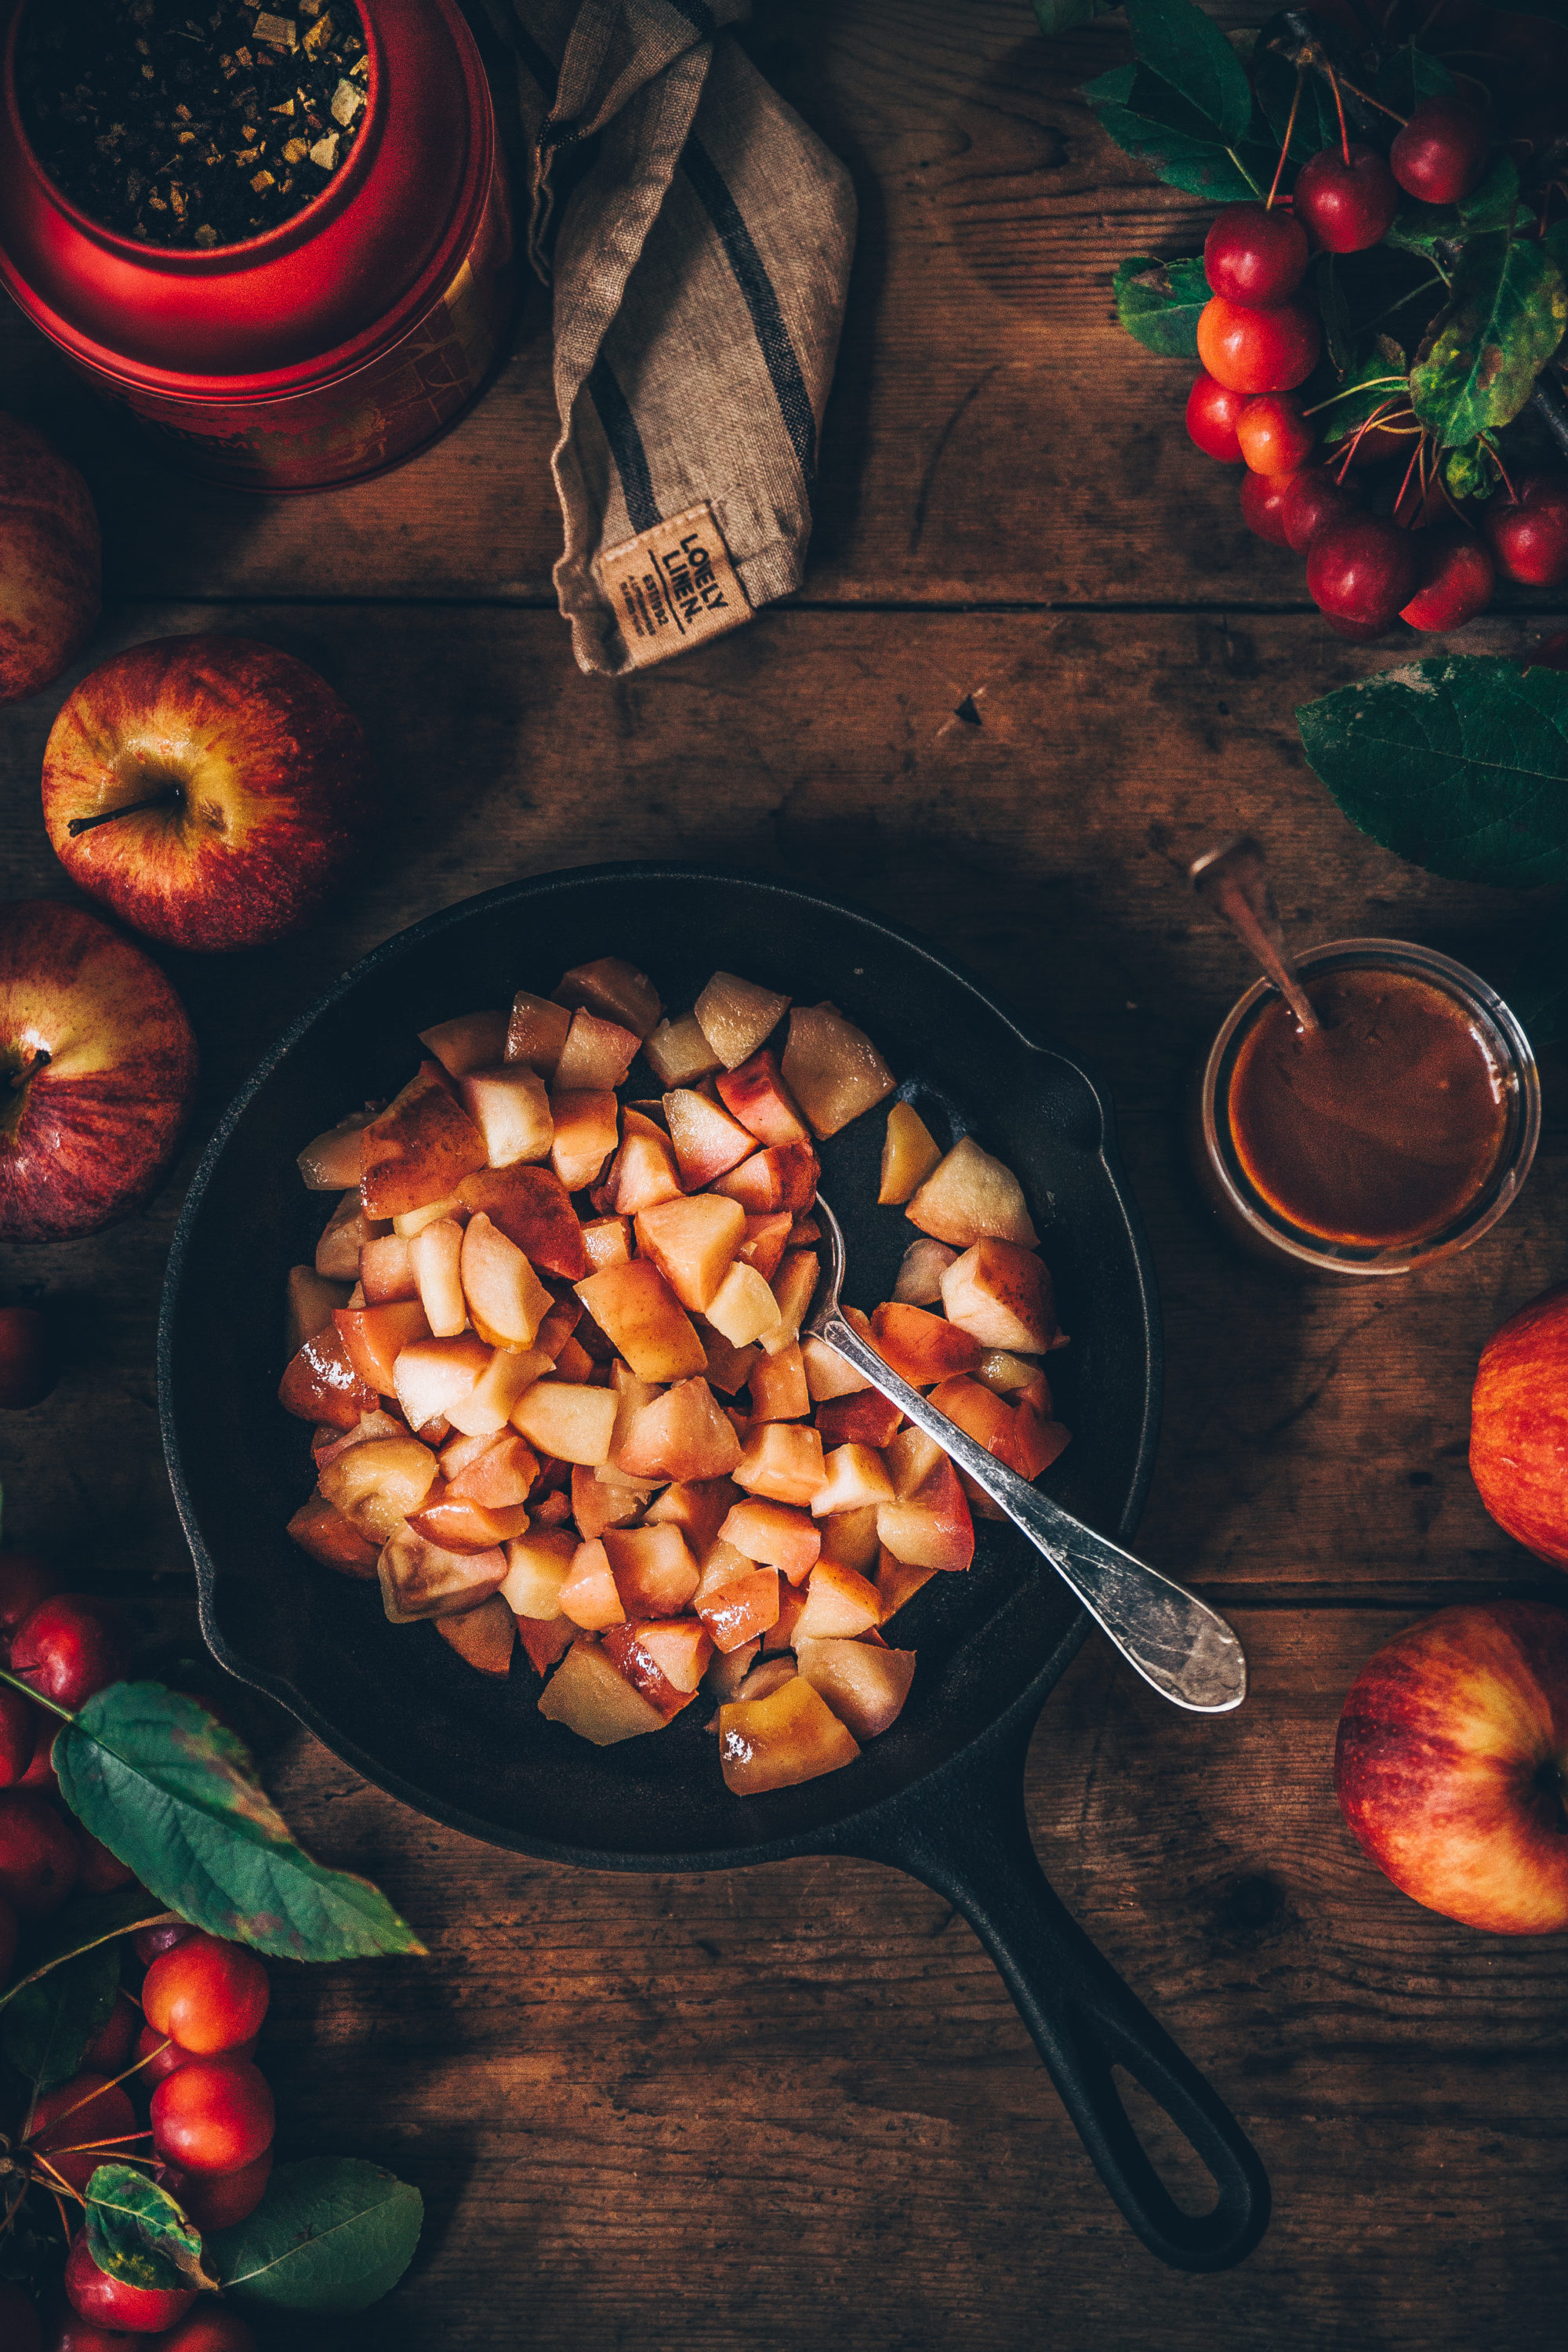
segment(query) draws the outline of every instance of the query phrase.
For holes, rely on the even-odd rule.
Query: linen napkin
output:
[[[749,14],[748,0],[483,0],[490,19],[515,56],[527,161],[527,247],[535,269],[553,287],[555,391],[562,431],[552,458],[565,533],[553,580],[582,669],[613,676],[657,661],[748,620],[757,605],[792,592],[803,580],[817,441],[839,335],[854,240],[855,200],[847,173],[722,28]]]

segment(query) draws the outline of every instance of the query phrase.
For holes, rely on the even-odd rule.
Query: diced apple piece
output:
[[[968,1569],[973,1555],[974,1540],[972,1517],[952,1463],[944,1455],[909,1497],[879,1507],[878,1533],[883,1546],[907,1565],[949,1570]]]
[[[607,1528],[626,1525],[640,1518],[647,1492],[642,1486],[605,1483],[604,1472],[583,1465],[572,1465],[572,1517],[582,1539],[591,1541],[600,1538]]]
[[[784,1145],[810,1141],[808,1131],[783,1080],[776,1055],[771,1048],[765,1048],[719,1077],[716,1089],[724,1107],[764,1145]]]
[[[605,1266],[628,1262],[631,1256],[632,1230],[629,1217],[616,1213],[584,1223],[582,1228],[583,1244],[592,1272]]]
[[[795,1219],[788,1210],[782,1210],[763,1214],[745,1216],[745,1237],[737,1255],[740,1261],[754,1268],[765,1281],[771,1282],[791,1241]]]
[[[649,1507],[645,1514],[647,1524],[672,1523],[681,1528],[689,1549],[700,1560],[706,1557],[729,1510],[740,1496],[731,1480],[725,1476],[705,1480],[671,1482]]]
[[[348,1285],[321,1277],[312,1266],[297,1265],[289,1269],[286,1286],[285,1337],[287,1352],[291,1357],[304,1342],[331,1324],[334,1310],[343,1306],[349,1294]]]
[[[326,1278],[353,1282],[359,1272],[362,1251],[375,1231],[385,1232],[384,1224],[375,1228],[363,1215],[357,1189],[344,1193],[318,1240],[314,1256],[315,1272]]]
[[[878,1506],[829,1516],[820,1522],[823,1559],[868,1574],[875,1568],[880,1549],[877,1528]]]
[[[644,1040],[644,1053],[662,1087],[670,1088],[689,1087],[722,1066],[693,1015],[689,1013],[674,1023],[665,1020]]]
[[[714,1653],[712,1640],[698,1619],[678,1618],[643,1621],[631,1629],[637,1642],[675,1689],[688,1695],[695,1692]]]
[[[405,1420],[416,1433],[438,1419],[451,1419],[489,1366],[492,1351],[472,1334],[443,1339],[416,1339],[401,1349],[394,1366],[394,1392]],[[399,1310],[389,1308],[377,1311],[387,1315]]]
[[[780,1313],[780,1322],[763,1334],[762,1344],[770,1355],[795,1343],[803,1322],[809,1312],[820,1281],[820,1264],[817,1255],[810,1250],[787,1251],[771,1285]]]
[[[658,1383],[640,1380],[623,1360],[616,1359],[610,1364],[608,1383],[616,1399],[616,1412],[607,1470],[614,1470],[629,1484],[640,1483],[639,1475],[619,1468],[620,1449],[625,1443],[640,1411],[663,1392]]]
[[[298,1156],[298,1163],[305,1186],[311,1191],[341,1191],[358,1188],[362,1174],[362,1140],[364,1129],[371,1123],[372,1113],[354,1114],[316,1138]]]
[[[638,1252],[659,1268],[680,1304],[691,1311],[704,1313],[722,1332],[724,1325],[709,1312],[731,1267],[745,1233],[745,1214],[738,1203],[711,1194],[669,1200],[640,1211],[635,1220]],[[748,1344],[752,1333],[732,1344]]]
[[[320,1475],[320,1491],[360,1532],[379,1544],[384,1543],[405,1518],[417,1510],[438,1478],[436,1454],[411,1437],[371,1442],[348,1448],[322,1468]]]
[[[853,1762],[861,1751],[852,1734],[837,1717],[816,1689],[796,1674],[768,1696],[752,1701],[732,1701],[721,1706],[720,1714],[721,1764],[726,1785],[733,1795],[747,1796],[795,1785]]]
[[[878,1646],[852,1639],[801,1637],[796,1653],[798,1674],[821,1695],[835,1715],[863,1745],[889,1729],[902,1709],[913,1680],[917,1656],[913,1651]]]
[[[890,1368],[916,1387],[927,1387],[937,1381],[973,1370],[981,1359],[982,1346],[971,1335],[927,1310],[894,1301],[877,1307],[870,1319],[873,1343]]]
[[[986,1238],[974,1244],[945,1271],[941,1286],[948,1320],[971,1333],[984,1349],[1025,1349],[1041,1353],[1060,1343],[1049,1273],[1040,1259],[1030,1251],[1009,1242]]]
[[[868,1037],[827,1003],[810,1008],[796,1006],[792,1013],[781,1066],[783,1076],[817,1139],[831,1137],[894,1091],[895,1076]]]
[[[311,1454],[318,1472],[340,1453],[355,1444],[373,1442],[386,1437],[403,1437],[409,1433],[405,1423],[399,1413],[386,1411],[377,1405],[362,1415],[353,1427],[346,1431],[332,1428],[330,1424],[319,1427],[312,1437]]]
[[[707,1307],[707,1320],[737,1349],[752,1345],[782,1320],[778,1304],[770,1285],[755,1266],[735,1260]]]
[[[765,1147],[730,1170],[712,1184],[711,1190],[740,1202],[749,1217],[759,1217],[787,1210],[792,1214],[809,1207],[815,1200],[820,1175],[820,1164],[814,1148],[808,1143]]]
[[[537,1269],[574,1283],[589,1270],[580,1223],[559,1176],[550,1168],[519,1163],[504,1170],[488,1171],[468,1177],[460,1189],[461,1202],[470,1213],[484,1213]]]
[[[571,1027],[571,1010],[524,991],[517,993],[510,1012],[503,1059],[531,1067],[547,1080],[553,1076]]]
[[[829,1344],[808,1335],[800,1341],[808,1390],[812,1400],[817,1403],[872,1390],[868,1378]],[[865,1328],[862,1335],[869,1339],[869,1323],[862,1315],[858,1320]],[[853,1310],[846,1310],[849,1319],[853,1319]]]
[[[549,1720],[561,1722],[575,1734],[600,1747],[663,1728],[665,1718],[616,1669],[597,1641],[583,1635],[574,1641],[538,1701],[539,1712]]]
[[[532,1529],[505,1545],[506,1572],[499,1593],[516,1616],[549,1622],[560,1616],[560,1592],[571,1568],[578,1544],[568,1532]]]
[[[525,1507],[495,1508],[452,1496],[449,1489],[437,1486],[423,1507],[407,1517],[412,1530],[449,1551],[479,1553],[520,1537],[528,1529],[529,1515]]]
[[[359,1262],[359,1278],[368,1305],[381,1305],[413,1300],[419,1295],[415,1275],[411,1242],[394,1234],[371,1238],[362,1247]]]
[[[801,1346],[792,1342],[773,1354],[763,1354],[752,1369],[749,1383],[752,1423],[802,1420],[810,1412],[811,1403]]]
[[[1015,1406],[1015,1465],[1020,1475],[1032,1481],[1043,1474],[1070,1443],[1070,1432],[1062,1423],[1044,1419],[1031,1403],[1023,1401]]]
[[[1039,1416],[1031,1414],[1033,1428],[1020,1428],[1017,1412],[1008,1402],[978,1381],[971,1379],[955,1379],[942,1382],[931,1391],[931,1402],[976,1442],[1018,1475],[1031,1478],[1039,1473],[1027,1465],[1038,1453]]]
[[[879,1203],[901,1205],[909,1201],[939,1163],[943,1153],[918,1112],[908,1102],[895,1102],[889,1108],[881,1157]]]
[[[715,1647],[703,1675],[702,1688],[721,1703],[734,1697],[759,1654],[761,1643],[756,1637],[726,1653]]]
[[[451,1218],[442,1218],[425,1227],[409,1245],[418,1295],[430,1334],[437,1338],[457,1337],[468,1328],[468,1312],[458,1266],[464,1245],[465,1229]]]
[[[557,1003],[575,1009],[580,1007],[631,1031],[638,1040],[646,1040],[658,1025],[663,1009],[658,994],[647,976],[625,959],[607,957],[578,964],[563,974],[553,994]]]
[[[943,1457],[942,1448],[933,1438],[911,1424],[904,1430],[883,1450],[884,1460],[898,1500],[910,1499],[936,1470]]]
[[[1019,1181],[1010,1170],[966,1136],[951,1150],[909,1202],[906,1214],[921,1231],[965,1251],[981,1239],[996,1238],[1033,1249],[1038,1243]]]
[[[706,1376],[712,1387],[731,1397],[745,1385],[760,1355],[760,1351],[755,1346],[737,1350],[702,1318],[693,1319],[707,1359]]]
[[[755,1139],[721,1106],[691,1089],[673,1089],[664,1096],[665,1115],[683,1187],[693,1192],[719,1179],[754,1151]]]
[[[597,1466],[608,1461],[617,1402],[612,1391],[550,1378],[537,1381],[514,1404],[510,1416],[512,1427],[540,1451],[564,1462]]]
[[[821,1442],[816,1430],[793,1423],[771,1423],[752,1431],[732,1474],[735,1483],[748,1492],[786,1503],[808,1507],[826,1481]]]
[[[345,1431],[353,1428],[363,1414],[376,1408],[376,1392],[356,1372],[334,1318],[334,1324],[304,1341],[289,1361],[279,1384],[279,1398],[285,1411],[313,1424],[327,1423]]]
[[[894,1499],[893,1488],[879,1453],[859,1443],[846,1443],[826,1456],[826,1484],[812,1499],[811,1508],[814,1517],[876,1507]]]
[[[602,1332],[638,1378],[663,1382],[706,1374],[707,1359],[697,1332],[658,1267],[647,1260],[608,1266],[574,1285],[577,1296]]]
[[[584,1631],[595,1631],[626,1622],[626,1612],[619,1596],[603,1538],[579,1542],[557,1598],[560,1611]]]
[[[716,1402],[705,1378],[698,1377],[677,1383],[639,1409],[617,1455],[619,1468],[637,1478],[700,1481],[729,1475],[739,1461],[742,1448],[735,1429]]]
[[[556,1298],[541,1322],[533,1342],[534,1348],[554,1362],[560,1358],[570,1338],[582,1323],[584,1313],[582,1303],[574,1294]]]
[[[458,1614],[437,1616],[435,1630],[468,1665],[493,1676],[504,1676],[509,1673],[517,1633],[516,1619],[498,1595],[493,1595],[474,1609]]]
[[[876,1579],[879,1596],[882,1605],[884,1623],[940,1572],[932,1567],[907,1564],[899,1560],[892,1552],[881,1548],[878,1555]]]
[[[486,1213],[473,1215],[460,1236],[459,1296],[478,1331],[493,1346],[510,1350],[530,1349],[553,1301],[521,1250],[504,1234]],[[427,1233],[414,1244],[416,1253],[429,1241]]]
[[[682,1190],[672,1143],[668,1134],[642,1113],[629,1108],[623,1113],[621,1149],[606,1180],[612,1193],[612,1205],[618,1215],[628,1216],[657,1204],[679,1198]]]
[[[777,1568],[794,1586],[802,1583],[814,1567],[821,1552],[821,1535],[809,1516],[798,1508],[764,1498],[751,1497],[736,1502],[719,1530],[720,1538],[750,1559]]]
[[[949,1244],[923,1238],[910,1244],[904,1254],[896,1280],[894,1297],[897,1302],[923,1307],[936,1306],[942,1299],[942,1278],[949,1265],[955,1263],[959,1253]]]
[[[874,1390],[868,1389],[847,1397],[825,1402],[816,1411],[816,1423],[826,1449],[850,1444],[880,1450],[892,1441],[902,1417],[899,1407]]]
[[[658,1709],[663,1720],[667,1723],[690,1701],[695,1691],[679,1689],[665,1674],[655,1654],[641,1637],[641,1627],[629,1624],[606,1629],[601,1636],[603,1651],[615,1667],[638,1693]],[[693,1630],[701,1634],[700,1624]]]
[[[572,1015],[571,1024],[553,1075],[552,1094],[574,1091],[612,1091],[624,1083],[641,1041],[627,1028],[579,1007]]]
[[[362,1580],[373,1580],[376,1574],[377,1547],[362,1535],[318,1490],[289,1520],[286,1532],[298,1545],[321,1564]]]
[[[813,1214],[797,1214],[793,1222],[790,1244],[791,1247],[817,1247],[823,1239],[824,1229],[819,1216]]]
[[[484,1139],[453,1096],[439,1065],[427,1060],[385,1110],[363,1129],[361,1201],[366,1217],[387,1218],[418,1209],[451,1194],[468,1173],[486,1165]]]
[[[679,1528],[667,1522],[650,1526],[605,1529],[601,1540],[628,1618],[678,1616],[687,1608],[699,1588],[700,1570]]]
[[[468,1213],[459,1191],[427,1202],[416,1209],[398,1213],[391,1222],[391,1231],[395,1237],[411,1241],[430,1224],[442,1219],[453,1219],[459,1223],[463,1222]]]
[[[780,1577],[776,1569],[756,1565],[720,1538],[703,1559],[700,1580],[691,1605],[719,1651],[728,1653],[757,1639],[778,1621]]]
[[[550,1360],[539,1351],[497,1348],[468,1394],[452,1403],[447,1410],[453,1426],[470,1433],[499,1433],[506,1428],[518,1401],[551,1369]]]
[[[406,1623],[476,1607],[498,1590],[505,1575],[505,1555],[499,1548],[484,1553],[449,1553],[405,1527],[384,1545],[377,1562],[384,1612],[393,1623]]]
[[[567,1192],[582,1191],[595,1182],[606,1160],[616,1151],[619,1140],[618,1101],[614,1090],[554,1090],[550,1093],[549,1107],[553,1124],[553,1139],[550,1154],[551,1164]]]
[[[510,1019],[506,1011],[495,1009],[467,1013],[437,1024],[420,1034],[420,1042],[450,1076],[460,1079],[468,1074],[500,1063],[504,1055]]]
[[[798,1623],[806,1603],[805,1580],[804,1577],[798,1586],[786,1580],[780,1585],[780,1614],[777,1622],[763,1637],[763,1654],[794,1649]]]
[[[748,1673],[735,1695],[737,1704],[745,1705],[768,1697],[796,1676],[795,1656],[788,1654],[763,1655]]]
[[[473,1501],[493,1509],[505,1509],[525,1505],[541,1472],[537,1457],[521,1439],[509,1430],[491,1437],[453,1439],[442,1449],[441,1463],[450,1496]],[[459,1463],[454,1457],[455,1446],[478,1446],[481,1450]]]
[[[459,1076],[457,1088],[464,1108],[485,1141],[488,1165],[493,1170],[549,1158],[555,1134],[552,1109],[544,1082],[538,1073],[523,1063],[497,1063]]]
[[[735,1070],[755,1054],[773,1030],[791,1003],[789,998],[730,973],[716,971],[698,998],[693,1013],[700,1029],[725,1070]]]
[[[863,1575],[835,1561],[819,1561],[808,1579],[806,1605],[796,1625],[796,1643],[823,1638],[852,1638],[879,1624],[883,1610],[875,1586]]]
[[[986,1350],[973,1376],[996,1392],[1007,1396],[1014,1403],[1026,1400],[1041,1414],[1048,1416],[1052,1411],[1051,1395],[1042,1367],[1031,1358],[999,1349]]]
[[[542,1675],[566,1654],[578,1635],[578,1630],[568,1617],[560,1614],[549,1621],[521,1616],[515,1619],[518,1639],[534,1670]]]

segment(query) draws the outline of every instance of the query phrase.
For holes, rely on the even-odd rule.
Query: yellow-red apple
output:
[[[1542,1559],[1568,1568],[1568,1285],[1538,1297],[1503,1324],[1482,1352],[1472,1395],[1469,1467],[1488,1511],[1507,1532]]]
[[[0,704],[20,700],[37,693],[62,672],[86,643],[100,609],[100,541],[97,514],[82,477],[38,432],[15,416],[0,415]]]

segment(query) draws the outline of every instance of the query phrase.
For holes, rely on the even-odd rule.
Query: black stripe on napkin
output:
[[[620,477],[624,497],[634,537],[657,525],[664,519],[655,498],[646,450],[634,416],[616,376],[601,352],[588,376],[587,386]]]
[[[816,458],[816,423],[803,375],[773,284],[730,189],[698,139],[690,135],[681,156],[681,167],[713,223],[750,313],[787,431],[805,479],[814,478]]]

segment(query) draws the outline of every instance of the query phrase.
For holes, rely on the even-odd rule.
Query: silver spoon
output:
[[[1195,859],[1187,871],[1194,889],[1220,913],[1229,923],[1287,1001],[1303,1034],[1316,1035],[1321,1027],[1285,946],[1283,928],[1274,898],[1261,846],[1252,835],[1240,835]]]
[[[1247,1663],[1237,1637],[1224,1617],[1180,1585],[1142,1563],[1071,1516],[977,1444],[892,1370],[847,1321],[839,1305],[846,1264],[844,1235],[835,1214],[819,1192],[815,1207],[829,1239],[829,1263],[805,1333],[831,1346],[943,1450],[1016,1524],[1066,1582],[1133,1669],[1165,1700],[1191,1711],[1219,1715],[1239,1706],[1247,1692]]]

